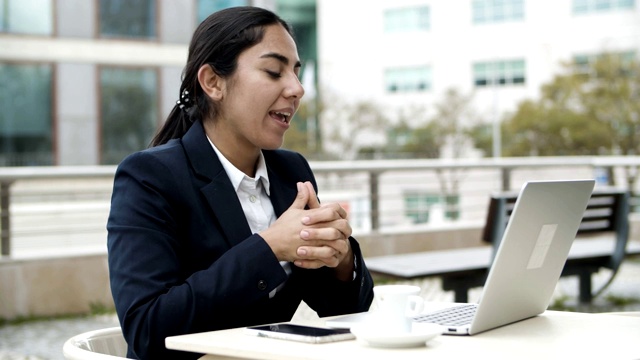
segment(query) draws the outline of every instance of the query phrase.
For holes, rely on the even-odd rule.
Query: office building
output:
[[[155,130],[164,120],[177,99],[181,73],[186,60],[188,42],[197,24],[213,11],[234,5],[257,5],[275,10],[294,26],[301,59],[318,73],[307,84],[307,95],[316,92],[324,115],[319,121],[322,128],[343,121],[332,108],[345,103],[368,102],[380,107],[391,120],[401,111],[417,104],[430,114],[449,88],[474,96],[474,110],[484,121],[495,122],[525,99],[536,99],[541,87],[559,71],[561,62],[575,61],[586,64],[601,52],[613,52],[636,59],[640,51],[640,7],[635,0],[475,0],[453,1],[415,0],[50,0],[0,0],[0,166],[117,164],[126,154],[147,146]],[[316,131],[309,140],[316,144],[330,136],[329,130],[318,131],[316,122],[307,120],[301,130]],[[386,133],[367,135],[373,145],[384,142]],[[308,86],[316,82],[317,92]]]
[[[260,0],[0,0],[0,166],[81,165],[116,164],[129,153],[147,147],[156,129],[164,120],[178,99],[182,70],[186,62],[188,44],[195,28],[207,16],[218,9],[240,5],[255,5],[288,13],[303,39],[315,39],[315,24],[308,24],[309,5],[314,1]],[[300,52],[309,57],[315,57],[315,43]]]
[[[585,65],[603,52],[619,54],[624,57],[637,59],[640,54],[640,7],[636,0],[466,0],[462,1],[400,0],[340,1],[318,0],[318,20],[319,86],[329,108],[336,102],[368,102],[381,108],[390,120],[398,119],[400,112],[415,106],[425,108],[424,116],[410,120],[414,126],[434,115],[435,105],[445,103],[445,94],[450,88],[473,97],[472,107],[473,121],[483,121],[489,124],[500,121],[504,115],[515,110],[521,100],[539,98],[541,85],[548,82],[563,69],[561,64],[573,61]],[[328,126],[341,117],[332,112],[319,123]]]

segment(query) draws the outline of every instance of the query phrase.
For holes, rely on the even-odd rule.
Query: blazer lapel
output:
[[[219,223],[219,226],[226,237],[226,241],[231,247],[241,242],[251,235],[251,231],[235,191],[221,163],[209,142],[200,121],[196,121],[182,139],[184,149],[195,173],[204,180],[201,191]]]
[[[276,216],[278,217],[291,206],[297,194],[296,184],[285,181],[279,173],[272,171],[272,168],[269,163],[269,159],[265,157],[267,164],[270,186],[270,197]]]

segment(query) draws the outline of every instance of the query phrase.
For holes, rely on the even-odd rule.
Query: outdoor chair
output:
[[[71,338],[66,341],[63,346],[63,353],[65,358],[69,360],[107,360],[126,359],[127,345],[120,327],[113,327],[82,333]]]

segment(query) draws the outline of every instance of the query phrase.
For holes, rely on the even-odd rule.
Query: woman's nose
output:
[[[299,99],[304,95],[305,91],[299,79],[296,75],[292,75],[287,83],[284,93],[284,96],[288,98],[293,97]]]

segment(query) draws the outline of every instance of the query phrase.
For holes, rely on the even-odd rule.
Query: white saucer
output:
[[[403,347],[412,347],[425,346],[427,341],[442,334],[445,330],[441,325],[423,323],[415,327],[411,333],[392,333],[386,332],[382,329],[361,324],[356,325],[351,328],[351,332],[355,335],[357,340],[373,347],[392,347],[396,348]]]

